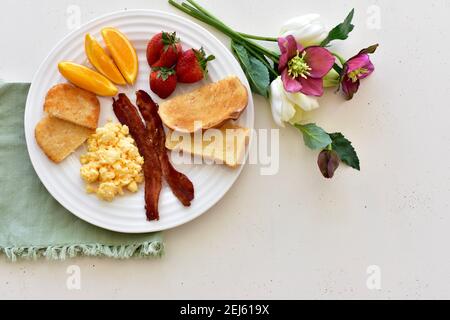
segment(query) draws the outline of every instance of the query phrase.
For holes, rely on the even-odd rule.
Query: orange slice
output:
[[[108,79],[104,76],[97,72],[84,66],[70,62],[61,62],[58,64],[58,68],[61,74],[68,80],[75,85],[81,88],[96,94],[100,96],[115,96],[118,92],[117,87]]]
[[[85,41],[85,48],[86,54],[88,58],[91,63],[98,71],[109,79],[113,82],[119,85],[126,85],[126,82],[113,60],[109,57],[105,51],[101,46],[96,39],[89,34],[86,34]]]
[[[118,67],[126,81],[130,84],[134,83],[137,77],[138,71],[138,60],[135,48],[123,33],[116,29],[111,27],[102,28],[101,32],[102,36],[111,55],[114,61]]]

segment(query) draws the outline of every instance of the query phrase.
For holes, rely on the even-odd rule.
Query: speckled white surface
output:
[[[362,162],[362,173],[346,169],[339,171],[334,181],[324,181],[316,169],[315,154],[306,149],[294,129],[280,131],[280,172],[274,176],[260,176],[258,166],[247,166],[233,188],[217,206],[194,222],[165,233],[167,253],[163,259],[119,261],[85,258],[62,262],[22,262],[13,264],[0,257],[0,298],[332,298],[450,298],[450,257],[448,246],[450,239],[450,189],[449,146],[450,132],[448,128],[450,88],[448,51],[450,41],[446,25],[450,3],[444,0],[420,3],[403,0],[393,1],[359,1],[355,0],[327,1],[279,0],[276,6],[269,0],[233,1],[199,0],[229,24],[245,32],[272,35],[284,20],[297,13],[320,12],[331,25],[341,19],[352,6],[356,8],[356,28],[346,45],[339,48],[347,57],[371,43],[380,42],[381,48],[373,58],[378,71],[363,86],[354,100],[345,104],[341,97],[330,94],[322,100],[323,108],[314,115],[315,120],[330,131],[340,130],[353,140]],[[67,8],[71,5],[80,6],[82,23],[104,13],[126,8],[152,8],[176,12],[164,0],[90,1],[31,1],[3,0],[0,15],[0,35],[2,42],[0,53],[0,77],[12,81],[29,81],[49,50],[67,33]],[[256,128],[274,128],[267,102],[255,97]],[[81,290],[68,290],[66,269],[70,264],[81,267]],[[368,290],[366,269],[372,265],[380,266],[382,290]],[[380,10],[381,30],[367,28],[368,12],[376,8]]]

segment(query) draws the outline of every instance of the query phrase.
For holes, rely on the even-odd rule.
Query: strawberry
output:
[[[164,67],[169,68],[175,65],[178,59],[182,52],[182,48],[178,38],[176,37],[176,33],[161,32],[154,36],[149,42],[147,46],[147,61],[151,67]]]
[[[177,76],[173,68],[157,67],[152,69],[150,76],[150,86],[151,90],[161,98],[164,99],[168,97],[175,91],[177,83]]]
[[[181,56],[179,57],[176,69],[178,81],[182,83],[194,83],[199,81],[203,79],[207,74],[207,63],[215,59],[213,55],[207,57],[203,48],[198,49],[200,50],[190,49],[183,52]]]

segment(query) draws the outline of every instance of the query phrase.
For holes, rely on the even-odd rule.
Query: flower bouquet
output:
[[[368,55],[375,53],[377,44],[364,49],[350,59],[345,59],[331,50],[330,44],[337,40],[346,40],[354,27],[353,23],[354,9],[349,13],[345,20],[329,31],[320,20],[320,15],[312,14],[296,17],[284,23],[278,37],[267,37],[251,35],[233,30],[193,0],[187,0],[181,4],[170,0],[169,3],[189,15],[217,29],[231,38],[231,49],[243,68],[253,92],[270,99],[274,121],[281,127],[289,124],[297,128],[302,135],[306,146],[314,150],[319,150],[318,165],[324,178],[332,178],[341,162],[360,171],[360,161],[350,141],[341,133],[329,133],[314,123],[304,123],[304,114],[320,107],[318,99],[324,94],[324,88],[335,88],[343,93],[346,99],[351,100],[359,88],[361,80],[371,75],[375,69]],[[279,50],[275,51],[263,46],[258,41],[277,42]]]

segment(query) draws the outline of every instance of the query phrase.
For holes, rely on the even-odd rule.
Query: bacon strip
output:
[[[165,145],[166,138],[162,121],[158,113],[158,109],[159,107],[145,91],[140,90],[136,92],[138,107],[142,116],[146,122],[147,132],[157,152],[163,175],[172,190],[173,193],[184,206],[190,206],[191,202],[194,198],[194,186],[187,176],[177,171],[170,162]]]
[[[158,206],[160,193],[162,186],[162,172],[158,156],[151,143],[147,138],[147,131],[138,111],[125,94],[119,94],[118,100],[114,100],[113,109],[117,117],[122,124],[128,126],[131,134],[134,139],[135,140],[140,153],[144,158],[144,163],[143,168],[145,180],[145,193],[146,213],[148,221],[159,220],[159,215]]]

